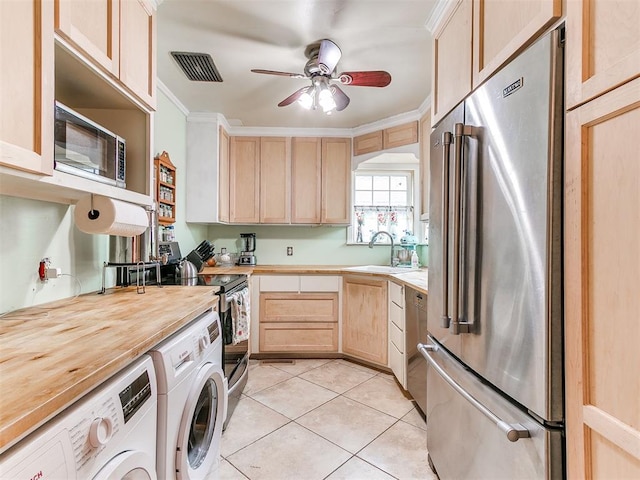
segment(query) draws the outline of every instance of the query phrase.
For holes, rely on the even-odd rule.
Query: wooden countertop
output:
[[[217,287],[197,288],[178,286],[146,286],[146,293],[138,295],[134,287],[112,289],[101,295],[93,293],[15,311],[2,317],[0,323],[0,453],[120,370],[209,308],[217,304]]]
[[[350,274],[382,276],[391,280],[405,285],[427,294],[427,269],[423,268],[416,270],[408,270],[405,272],[396,273],[375,271],[365,271],[366,267],[360,266],[338,265],[257,265],[253,266],[206,267],[200,272],[202,275],[229,274],[257,275],[266,274],[282,274],[337,275]]]

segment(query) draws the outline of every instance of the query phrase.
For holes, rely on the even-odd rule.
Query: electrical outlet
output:
[[[46,279],[54,279],[60,277],[62,273],[60,268],[47,268],[46,271],[45,275]]]
[[[293,248],[292,246],[288,246],[287,249],[287,256],[293,256]]]

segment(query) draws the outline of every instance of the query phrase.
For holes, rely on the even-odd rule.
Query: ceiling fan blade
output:
[[[328,75],[332,73],[341,57],[341,50],[335,43],[327,39],[321,41],[317,59],[317,61],[321,70],[322,74]]]
[[[298,90],[292,94],[288,97],[281,101],[278,105],[280,107],[288,106],[298,100],[301,95],[307,91],[307,90],[312,87],[302,87],[302,88]]]
[[[306,78],[306,76],[302,74],[285,72],[269,70],[259,69],[252,69],[251,71],[255,73],[266,74],[274,75],[283,76],[294,78]]]
[[[333,95],[334,100],[336,104],[336,111],[341,111],[345,109],[348,105],[350,103],[350,99],[339,87],[335,85],[331,85],[330,89]]]
[[[342,72],[339,76],[339,81],[344,85],[363,86],[380,87],[384,87],[390,84],[391,80],[391,75],[385,71],[356,71],[352,72]]]

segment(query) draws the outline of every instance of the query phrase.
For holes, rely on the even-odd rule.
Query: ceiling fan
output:
[[[304,74],[284,72],[260,69],[251,69],[255,73],[267,74],[297,78],[307,78],[311,79],[311,85],[301,88],[279,103],[279,107],[287,106],[297,101],[306,109],[316,109],[320,107],[327,114],[345,109],[351,100],[337,85],[330,83],[335,80],[344,85],[356,86],[385,87],[391,83],[391,75],[385,71],[358,71],[335,73],[335,69],[342,54],[340,48],[332,40],[324,39],[306,46],[305,55],[308,59],[304,69]]]

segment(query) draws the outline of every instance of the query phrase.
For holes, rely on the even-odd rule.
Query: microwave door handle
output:
[[[425,345],[420,343],[416,346],[429,365],[433,367],[440,377],[459,394],[496,425],[499,429],[503,431],[509,441],[515,442],[522,438],[529,438],[530,434],[526,427],[518,423],[511,424],[503,420],[495,414],[468,392],[449,375],[431,356],[429,352],[437,352],[438,346],[429,344]]]
[[[449,190],[450,180],[449,176],[450,166],[450,148],[453,136],[451,132],[444,132],[442,136],[442,147],[443,151],[442,166],[442,196],[441,200],[442,204],[442,253],[441,257],[442,261],[442,303],[443,313],[441,319],[441,327],[447,329],[449,328],[451,320],[449,313],[449,267],[448,263],[449,255],[449,205],[450,197]]]

